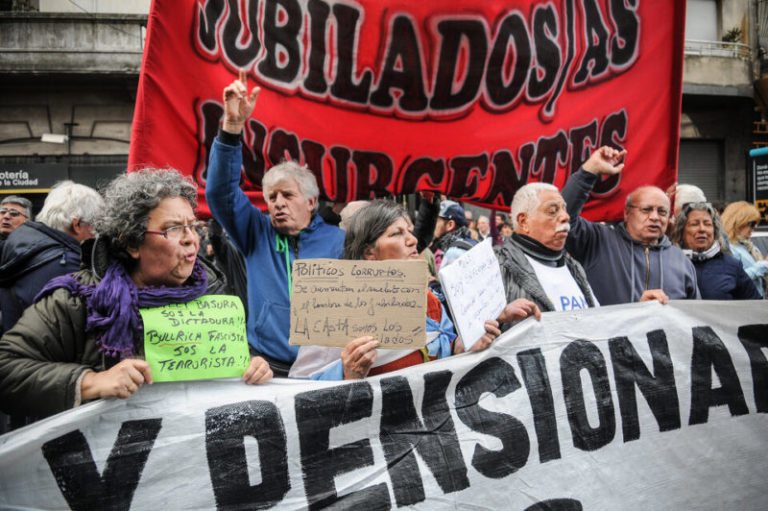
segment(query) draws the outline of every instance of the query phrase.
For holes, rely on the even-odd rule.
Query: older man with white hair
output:
[[[677,216],[681,213],[682,209],[685,205],[690,203],[707,202],[706,196],[700,188],[694,185],[688,184],[679,184],[675,183],[664,192],[672,201],[673,205],[673,209],[667,225],[666,234],[671,240],[674,236],[674,232]]]
[[[343,250],[344,233],[337,227],[329,225],[315,212],[319,194],[316,178],[308,168],[291,161],[284,162],[271,168],[262,179],[263,194],[269,213],[269,218],[251,204],[245,193],[239,187],[242,163],[241,130],[254,110],[259,89],[255,87],[249,92],[246,86],[246,73],[241,71],[238,78],[223,90],[225,112],[221,130],[211,149],[206,190],[206,199],[214,217],[227,231],[236,247],[244,255],[248,285],[248,308],[247,333],[252,355],[259,355],[268,361],[275,376],[287,376],[300,347],[289,345],[291,278],[292,266],[295,260],[311,258],[340,258]]]
[[[104,201],[97,191],[87,186],[69,181],[64,181],[57,184],[47,196],[42,209],[34,221],[24,222],[9,235],[3,246],[0,256],[0,309],[2,313],[2,330],[8,330],[17,322],[26,307],[32,303],[35,296],[51,278],[79,270],[81,258],[81,242],[92,237],[91,224],[104,208]]]
[[[510,210],[510,215],[515,232],[495,249],[500,266],[508,303],[520,298],[531,300],[541,311],[559,311],[588,308],[599,305],[591,289],[582,266],[567,254],[564,249],[570,226],[566,205],[556,186],[544,183],[530,183],[520,188],[513,198]],[[508,328],[511,324],[505,324],[502,328]]]
[[[688,203],[707,202],[704,192],[697,186],[690,184],[676,184],[674,188],[674,205],[673,212],[675,217],[680,214],[683,207]],[[669,191],[667,191],[667,196],[671,195]],[[674,217],[670,219],[673,221]]]

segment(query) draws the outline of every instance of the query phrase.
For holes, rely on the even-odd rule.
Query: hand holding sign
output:
[[[380,343],[372,337],[368,336],[364,336],[350,341],[345,347],[341,354],[343,369],[344,379],[358,379],[365,378],[378,357],[376,349]]]
[[[242,379],[247,384],[254,385],[264,383],[273,377],[273,373],[267,362],[262,357],[252,357],[249,365],[242,377]]]
[[[492,320],[486,320],[484,324],[485,332],[481,337],[474,342],[470,344],[469,352],[475,352],[487,349],[496,338],[501,335],[498,321]],[[456,354],[464,353],[466,350],[463,342],[461,338],[457,337],[454,347],[453,353]]]
[[[488,348],[495,338],[501,335],[498,322],[494,320],[486,320],[484,325],[486,333],[475,342],[470,349],[470,351],[481,351]]]
[[[143,360],[133,359],[125,359],[108,370],[99,372],[86,372],[81,381],[81,395],[83,401],[99,398],[117,397],[128,398],[144,383],[152,384],[153,380],[149,364]]]
[[[665,292],[661,289],[651,289],[644,291],[639,301],[642,302],[648,301],[655,300],[659,301],[663,305],[668,303],[669,299]]]
[[[254,87],[249,95],[247,89],[247,73],[243,70],[239,70],[239,79],[234,81],[223,90],[223,100],[225,107],[225,117],[223,125],[223,130],[230,133],[240,133],[244,124],[253,112],[260,89],[259,87]]]

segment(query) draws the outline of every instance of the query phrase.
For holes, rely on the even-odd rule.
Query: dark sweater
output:
[[[697,283],[703,299],[714,300],[749,299],[762,299],[751,280],[745,272],[740,261],[730,255],[721,252],[712,258],[700,261],[692,260],[697,274]]]
[[[601,306],[637,302],[647,289],[662,289],[670,299],[691,299],[700,297],[695,270],[690,260],[664,236],[654,245],[645,245],[633,239],[626,230],[623,222],[615,226],[609,226],[587,220],[579,216],[598,177],[581,169],[570,177],[562,191],[562,197],[566,202],[571,221],[571,228],[565,247],[571,255],[582,264],[594,292]]]
[[[0,310],[2,310],[2,327],[0,333],[9,330],[17,321],[36,295],[52,278],[76,271],[80,268],[81,254],[79,242],[67,233],[49,227],[41,223],[30,221],[22,224],[10,234],[3,246],[0,258]]]

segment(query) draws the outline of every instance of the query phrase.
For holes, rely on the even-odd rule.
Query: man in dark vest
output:
[[[530,183],[519,189],[513,198],[510,215],[514,228],[514,233],[495,249],[500,266],[507,299],[509,304],[522,297],[536,304],[541,311],[560,311],[586,308],[598,305],[581,265],[566,253],[565,246],[570,227],[566,204],[556,187],[545,183]],[[514,322],[500,325],[503,330],[508,329]]]

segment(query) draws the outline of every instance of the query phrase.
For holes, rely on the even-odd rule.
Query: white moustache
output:
[[[565,233],[569,232],[570,228],[570,224],[566,222],[560,225],[556,228],[556,233],[564,231]]]

